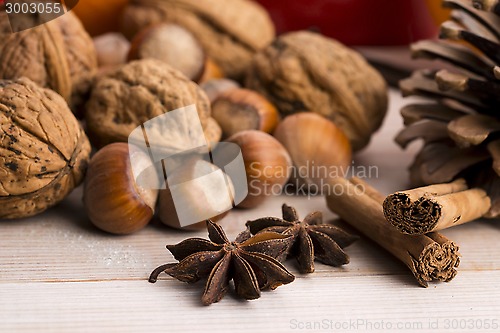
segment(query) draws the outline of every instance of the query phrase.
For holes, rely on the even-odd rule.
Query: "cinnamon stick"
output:
[[[387,197],[383,203],[384,213],[387,220],[402,233],[412,235],[420,235],[473,221],[485,215],[491,209],[491,200],[485,191],[479,188],[469,189],[464,179],[460,179],[451,183],[434,185],[401,192],[397,192]]]
[[[382,207],[384,196],[371,186],[356,177],[350,180],[338,178],[332,181],[337,190],[335,194],[326,197],[328,207],[348,223],[381,246],[405,264],[411,271],[421,286],[427,287],[429,282],[435,280],[447,282],[453,279],[457,273],[456,269],[459,265],[460,259],[457,245],[438,233],[431,233],[427,235],[415,236],[406,235],[401,233],[385,220]]]

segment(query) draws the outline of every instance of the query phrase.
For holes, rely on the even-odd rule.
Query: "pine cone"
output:
[[[421,103],[407,106],[401,110],[406,127],[395,140],[403,147],[420,137],[425,143],[410,169],[412,183],[416,186],[447,182],[460,177],[466,178],[470,186],[481,187],[487,191],[492,200],[492,207],[487,217],[500,217],[500,41],[500,6],[498,0],[445,0],[442,4],[453,9],[450,20],[442,24],[439,41],[423,41],[412,45],[413,57],[437,59],[453,64],[453,69],[437,71],[424,70],[415,72],[410,78],[403,81],[399,84],[404,95],[418,95],[432,98],[434,103]]]

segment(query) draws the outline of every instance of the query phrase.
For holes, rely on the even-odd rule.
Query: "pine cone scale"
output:
[[[500,115],[498,111],[500,107],[500,16],[493,10],[484,5],[485,1],[445,0],[444,5],[453,9],[451,20],[442,25],[440,37],[445,40],[439,41],[422,41],[412,45],[412,53],[415,58],[437,59],[452,65],[440,71],[421,70],[414,72],[410,78],[401,81],[400,86],[404,96],[417,95],[435,100],[433,104],[411,104],[401,110],[406,128],[397,136],[396,141],[404,148],[416,139],[423,139],[425,145],[418,154],[410,168],[411,178],[414,185],[426,185],[448,182],[459,177],[464,177],[470,185],[485,189],[492,200],[492,207],[487,217],[500,217]]]

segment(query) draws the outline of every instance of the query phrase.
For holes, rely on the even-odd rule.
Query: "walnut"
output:
[[[316,112],[328,118],[337,124],[349,138],[354,150],[359,150],[367,145],[372,134],[380,127],[387,110],[388,103],[386,83],[379,73],[366,62],[359,54],[336,41],[311,32],[302,31],[286,34],[278,38],[269,46],[256,55],[248,72],[246,83],[249,88],[256,90],[273,102],[284,115],[306,111]]]
[[[27,77],[43,87],[50,88],[65,98],[75,112],[80,107],[90,87],[91,76],[97,68],[96,53],[91,39],[82,26],[78,19],[70,12],[58,18],[40,26],[17,33],[12,33],[10,28],[9,21],[5,12],[0,12],[0,79],[14,79],[22,77]]]
[[[268,45],[273,39],[275,35],[274,27],[268,14],[257,2],[245,0],[132,0],[126,9],[124,14],[122,31],[128,38],[132,38],[138,32],[148,26],[162,22],[170,22],[179,24],[187,29],[202,43],[208,54],[227,76],[240,79],[249,64],[254,53]]]
[[[215,143],[220,140],[221,132],[220,128],[210,116],[210,103],[204,91],[180,72],[161,61],[152,59],[145,59],[132,62],[113,72],[97,79],[92,90],[91,98],[87,104],[86,115],[89,136],[93,144],[99,147],[115,142],[127,142],[132,131],[149,120],[168,112],[195,104],[202,125],[208,140]],[[166,140],[167,136],[171,135],[171,140],[175,140],[174,129],[165,129],[173,133],[161,133],[162,140]]]
[[[60,202],[78,185],[82,182],[90,153],[90,144],[85,134],[63,98],[51,90],[42,88],[25,77],[14,81],[0,80],[0,219],[20,218],[35,215]]]

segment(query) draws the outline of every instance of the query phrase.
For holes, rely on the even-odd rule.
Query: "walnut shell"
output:
[[[127,142],[129,136],[134,129],[151,119],[173,110],[195,104],[208,141],[219,142],[221,133],[217,124],[210,120],[210,103],[204,91],[180,72],[161,61],[152,59],[145,59],[132,62],[113,72],[97,79],[94,85],[86,110],[87,129],[92,142],[99,147],[115,142]]]
[[[350,139],[354,150],[359,150],[367,145],[372,134],[380,127],[388,107],[387,86],[381,75],[364,60],[361,55],[336,41],[311,32],[301,31],[283,35],[255,56],[247,76],[246,85],[264,95],[277,106],[283,115],[306,111],[316,112],[328,118],[338,125]]]
[[[74,14],[70,12],[45,24],[17,33],[12,33],[10,28],[9,21],[5,12],[0,12],[0,79],[16,79],[24,76],[29,78],[41,86],[52,89],[64,97],[74,111],[81,106],[89,89],[93,72],[97,69],[97,62],[95,49],[92,40]]]
[[[223,71],[228,76],[234,78],[240,78],[248,66],[255,52],[267,46],[273,39],[275,35],[275,29],[267,12],[257,2],[245,0],[132,0],[125,11],[123,20],[122,31],[127,37],[131,38],[142,29],[150,25],[162,22],[170,22],[179,24],[189,30],[202,44],[206,50],[208,55]]]
[[[22,78],[14,81],[0,81],[0,219],[20,218],[35,215],[60,202],[78,185],[82,182],[91,150],[89,141],[78,122],[62,97],[51,90],[42,88],[27,78]]]

